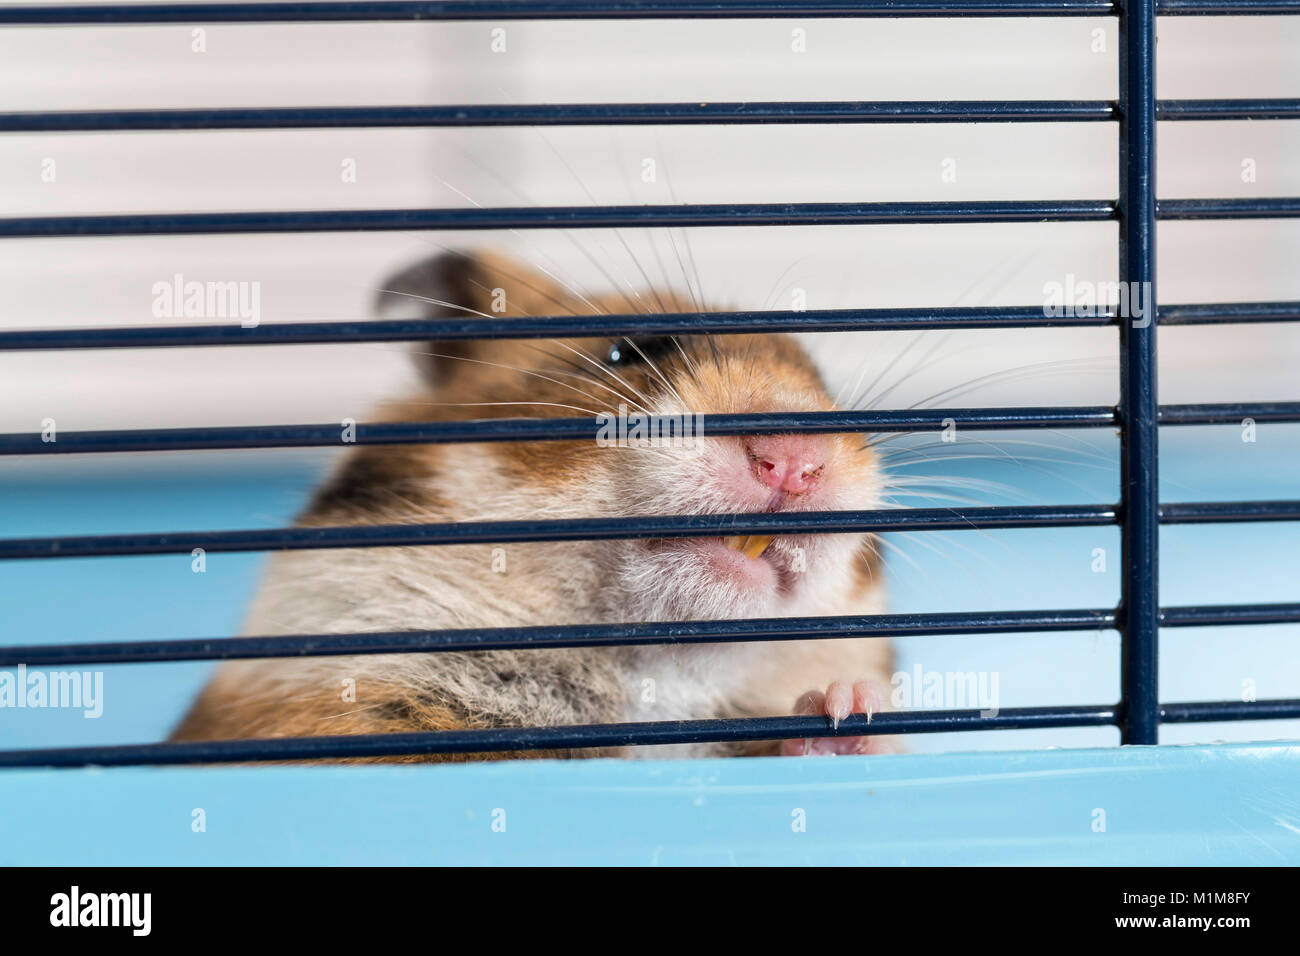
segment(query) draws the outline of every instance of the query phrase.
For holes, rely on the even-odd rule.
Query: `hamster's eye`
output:
[[[664,357],[676,352],[678,347],[674,336],[647,336],[619,340],[611,344],[605,359],[606,364],[613,366],[624,366],[647,363],[657,363]]]

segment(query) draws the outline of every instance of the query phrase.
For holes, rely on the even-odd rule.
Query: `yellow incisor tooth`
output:
[[[727,548],[743,553],[751,559],[757,559],[762,555],[773,540],[775,536],[765,535],[752,535],[748,536],[728,536],[723,539],[723,543]]]
[[[740,549],[751,559],[757,559],[763,554],[773,540],[773,536],[769,535],[754,535],[748,537]]]

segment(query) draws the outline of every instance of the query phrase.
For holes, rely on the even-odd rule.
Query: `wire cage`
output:
[[[1115,17],[1119,28],[1119,92],[1116,101],[749,102],[112,110],[0,113],[0,132],[428,127],[894,123],[1116,123],[1120,190],[1115,200],[809,203],[502,207],[36,216],[0,218],[0,238],[442,230],[503,230],[885,224],[1115,222],[1120,284],[1144,290],[1145,318],[1118,308],[1092,315],[1052,316],[1040,306],[770,311],[291,323],[0,331],[0,350],[147,349],[208,346],[740,332],[1108,327],[1118,336],[1120,398],[1115,406],[916,409],[704,416],[704,429],[713,435],[933,431],[948,421],[969,430],[1076,428],[1118,430],[1121,498],[1114,504],[916,508],[867,511],[511,521],[0,539],[0,560],[309,549],[727,535],[1119,526],[1122,549],[1121,595],[1117,606],[1035,611],[944,613],[243,637],[0,647],[0,666],[58,666],[350,654],[1026,632],[1118,630],[1121,636],[1120,700],[1088,706],[1043,704],[987,714],[975,710],[923,710],[851,717],[832,729],[825,717],[801,716],[29,749],[0,751],[0,767],[147,765],[480,752],[1074,726],[1118,726],[1124,744],[1155,744],[1161,723],[1300,718],[1300,699],[1162,703],[1156,682],[1160,628],[1300,622],[1300,603],[1160,606],[1157,583],[1159,528],[1166,525],[1300,520],[1300,500],[1161,503],[1157,486],[1158,428],[1242,422],[1300,422],[1300,401],[1158,405],[1155,337],[1159,326],[1286,322],[1300,318],[1299,301],[1156,305],[1155,242],[1160,220],[1258,219],[1300,216],[1300,197],[1156,200],[1155,163],[1157,121],[1300,118],[1300,99],[1156,100],[1155,16],[1300,14],[1300,0],[860,0],[853,2],[690,0],[512,0],[340,0],[336,2],[169,3],[0,6],[0,26],[110,24],[819,17]],[[340,429],[331,424],[120,429],[60,433],[55,443],[36,433],[0,434],[0,455],[337,446]],[[356,425],[356,444],[552,441],[594,439],[601,423],[588,417]]]

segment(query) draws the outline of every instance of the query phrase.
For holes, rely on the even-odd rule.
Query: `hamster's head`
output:
[[[811,360],[797,340],[782,334],[526,340],[460,340],[423,343],[415,349],[432,391],[405,408],[411,418],[602,417],[601,436],[594,440],[439,447],[440,496],[457,500],[455,516],[468,519],[724,514],[754,512],[857,510],[879,507],[881,482],[875,457],[862,434],[710,435],[696,415],[833,410],[835,406]],[[622,620],[673,620],[833,613],[876,582],[875,540],[863,534],[648,539],[591,542],[586,553],[602,567],[602,603]],[[487,255],[447,256],[418,265],[387,282],[380,298],[381,311],[467,319],[699,310],[664,291],[596,298],[512,260]],[[639,415],[671,419],[672,432],[646,435]]]

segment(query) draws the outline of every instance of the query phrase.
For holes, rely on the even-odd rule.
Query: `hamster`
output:
[[[890,644],[875,638],[733,644],[508,650],[236,661],[221,667],[173,734],[173,740],[231,739],[822,713],[834,721],[882,709],[891,666]],[[243,631],[263,635],[879,613],[885,603],[878,543],[870,534],[834,534],[310,550],[274,554]],[[689,447],[601,447],[594,441],[374,446],[352,448],[315,494],[297,524],[316,526],[877,508],[882,484],[877,460],[861,434],[710,437],[707,428]],[[414,421],[503,417],[571,417],[628,411],[670,415],[825,410],[835,408],[809,355],[789,335],[767,334],[532,341],[485,340],[423,343],[414,350],[428,384],[424,391],[384,410],[375,420]],[[412,267],[385,283],[380,306],[418,302],[425,317],[619,313],[636,308],[626,297],[591,298],[517,261],[491,254],[445,254]],[[874,735],[777,742],[391,758],[413,761],[539,756],[671,756],[875,753],[896,749],[889,738]],[[653,301],[665,311],[692,311],[677,295],[656,290]]]

